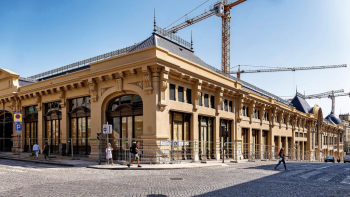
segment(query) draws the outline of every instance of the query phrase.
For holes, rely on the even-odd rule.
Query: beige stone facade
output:
[[[267,153],[266,160],[275,158],[278,150],[283,146],[294,159],[307,159],[314,160],[326,155],[342,156],[343,152],[341,137],[343,130],[342,125],[334,125],[324,121],[321,108],[317,105],[313,107],[312,113],[303,113],[275,98],[244,88],[244,82],[228,77],[191,60],[181,53],[193,54],[191,50],[155,34],[150,39],[156,40],[154,45],[140,47],[126,53],[89,64],[87,68],[74,72],[62,74],[22,86],[19,85],[19,75],[4,69],[0,69],[0,96],[2,115],[21,111],[24,116],[23,130],[20,136],[20,151],[28,151],[30,136],[36,139],[40,147],[47,141],[58,149],[59,144],[64,144],[68,147],[72,143],[79,149],[78,154],[86,154],[90,157],[97,157],[97,133],[102,133],[102,124],[113,124],[113,134],[109,137],[115,149],[128,149],[128,145],[120,145],[119,138],[135,138],[145,140],[171,140],[175,142],[190,141],[186,159],[221,159],[223,141],[220,137],[220,130],[223,128],[228,131],[229,157],[240,159],[262,158],[262,154]],[[18,139],[13,126],[9,136],[15,143]],[[164,152],[157,142],[153,148],[158,154]],[[16,152],[17,148],[12,145],[11,150]],[[199,146],[194,149],[192,141]],[[2,143],[10,146],[8,141]],[[160,42],[167,43],[161,46]]]

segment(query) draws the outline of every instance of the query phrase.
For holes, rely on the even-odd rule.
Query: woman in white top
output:
[[[106,166],[109,158],[111,161],[112,166],[113,164],[112,152],[113,148],[112,148],[110,143],[108,143],[108,147],[106,149]]]

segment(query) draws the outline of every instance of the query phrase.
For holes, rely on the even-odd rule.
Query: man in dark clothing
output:
[[[284,150],[282,147],[278,155],[279,157],[279,162],[275,167],[274,169],[276,170],[276,169],[281,163],[282,161],[285,169],[286,170],[287,170],[284,157],[286,157],[285,153],[284,155]]]
[[[136,160],[137,160],[138,167],[143,167],[139,165],[139,153],[141,153],[141,151],[139,149],[139,143],[137,140],[136,143],[132,145],[131,151],[132,155],[132,159],[130,163],[126,165],[130,168],[131,164]]]
[[[46,142],[43,148],[43,150],[45,161],[47,157],[49,159],[50,159],[49,154],[49,150],[50,148],[47,142]]]

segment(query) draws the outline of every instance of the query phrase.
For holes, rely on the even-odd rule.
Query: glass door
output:
[[[122,148],[125,149],[129,149],[130,145],[131,146],[133,135],[133,128],[132,122],[133,124],[132,117],[122,117],[122,138],[124,142],[121,143],[123,143]]]
[[[86,155],[90,154],[91,150],[90,144],[88,139],[91,137],[91,128],[90,124],[91,120],[90,117],[83,117],[79,118],[74,118],[70,120],[70,130],[71,134],[70,134],[73,145],[73,150],[74,154],[86,154]]]

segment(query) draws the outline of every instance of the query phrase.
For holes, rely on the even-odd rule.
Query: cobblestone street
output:
[[[273,170],[275,163],[270,162],[238,164],[210,168],[175,170],[100,170],[76,167],[61,167],[44,164],[39,164],[5,160],[0,160],[0,173],[1,179],[0,196],[316,196],[350,196],[350,165],[342,163],[287,163],[289,171],[284,171],[283,166],[279,166],[279,170]]]

